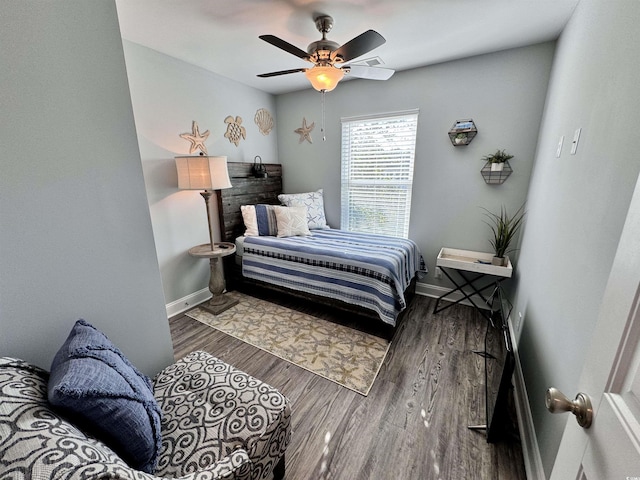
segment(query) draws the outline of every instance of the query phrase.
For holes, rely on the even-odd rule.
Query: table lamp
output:
[[[210,245],[213,249],[214,244],[211,223],[210,207],[209,200],[214,191],[232,187],[228,173],[226,156],[183,156],[175,157],[178,179],[178,189],[203,190],[200,193],[204,199],[206,206]]]

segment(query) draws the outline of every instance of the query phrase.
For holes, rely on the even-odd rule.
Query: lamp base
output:
[[[224,294],[215,295],[206,303],[200,305],[200,307],[209,312],[215,315],[218,315],[239,303],[239,301],[229,296]]]
[[[222,258],[234,254],[236,250],[234,243],[224,242],[209,244],[202,244],[190,249],[189,254],[196,257],[205,258],[209,258],[210,266],[210,277],[208,286],[212,296],[209,301],[198,306],[204,309],[215,315],[219,314],[239,303],[233,296],[225,293],[226,289],[226,285],[223,268]]]

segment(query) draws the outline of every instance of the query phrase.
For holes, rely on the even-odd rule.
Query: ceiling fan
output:
[[[378,80],[386,80],[393,75],[394,70],[385,68],[373,67],[362,65],[350,65],[346,63],[384,44],[386,40],[380,34],[373,30],[368,30],[341,46],[337,43],[327,39],[326,35],[333,26],[333,17],[326,15],[322,15],[315,18],[315,23],[318,30],[322,35],[322,39],[311,43],[305,51],[273,35],[261,35],[259,38],[285,51],[314,64],[313,68],[301,68],[261,74],[257,76],[265,78],[294,73],[303,72],[316,90],[325,92],[333,90],[346,73],[354,77]]]

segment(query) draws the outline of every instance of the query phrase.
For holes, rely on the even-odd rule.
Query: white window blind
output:
[[[409,225],[418,114],[418,110],[375,116],[342,119],[341,225],[343,230],[384,234],[407,238]]]

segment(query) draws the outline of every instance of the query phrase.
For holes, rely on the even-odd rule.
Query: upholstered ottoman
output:
[[[194,352],[157,374],[153,387],[162,415],[161,425],[162,441],[156,471],[150,474],[132,468],[104,443],[77,427],[73,418],[61,415],[52,408],[47,399],[48,372],[21,360],[0,357],[0,480],[63,480],[156,480],[162,478],[178,478],[183,480],[254,479],[281,478],[284,474],[284,453],[290,437],[290,408],[288,400],[276,390],[204,352]]]
[[[275,479],[284,477],[284,453],[290,439],[290,406],[288,400],[274,388],[229,365],[205,352],[198,351],[190,354],[163,370],[154,380],[154,393],[162,412],[162,448],[156,474],[161,476],[174,477],[185,475],[196,471],[203,465],[233,456],[234,452],[245,451],[248,457],[246,479],[269,479],[273,471]]]

